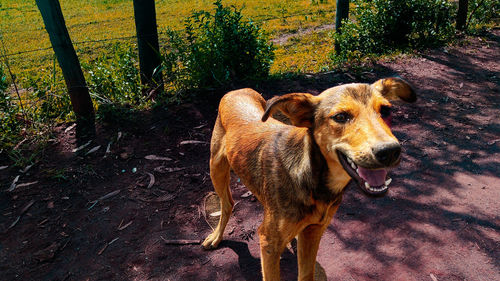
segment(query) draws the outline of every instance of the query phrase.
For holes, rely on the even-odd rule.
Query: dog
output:
[[[223,233],[234,205],[230,189],[230,170],[232,169],[263,206],[264,214],[263,222],[258,229],[263,280],[280,280],[280,255],[291,240],[297,236],[298,280],[313,280],[317,253],[321,237],[339,206],[345,188],[353,178],[365,193],[376,196],[385,195],[391,180],[387,176],[387,169],[396,166],[400,160],[401,146],[390,130],[391,100],[401,100],[414,103],[416,95],[412,87],[401,78],[393,77],[379,80],[372,84],[355,83],[342,85],[328,89],[316,96],[306,93],[292,93],[271,98],[268,102],[257,92],[249,88],[232,91],[224,95],[220,102],[218,114],[211,139],[210,154],[210,176],[216,192],[220,199],[221,214],[217,228],[201,243],[205,249],[215,249],[223,238]],[[291,124],[286,124],[271,117],[278,110],[290,120]]]

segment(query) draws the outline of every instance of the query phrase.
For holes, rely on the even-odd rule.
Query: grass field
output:
[[[101,52],[106,52],[109,45],[116,42],[135,43],[135,31],[132,0],[62,0],[61,5],[69,32],[81,61],[89,61]],[[34,0],[2,0],[0,7],[0,35],[3,40],[8,58],[16,74],[21,76],[51,67],[53,63],[53,52],[38,9]],[[242,8],[243,15],[259,23],[270,35],[271,39],[279,39],[284,36],[335,22],[335,0],[314,1],[310,0],[300,1],[284,0],[255,0],[239,1],[223,1],[223,5],[233,5],[238,8]],[[312,72],[324,69],[328,62],[328,53],[333,46],[326,29],[315,32],[308,32],[300,36],[293,36],[277,45],[275,64],[271,68],[272,73],[291,72]],[[199,10],[212,10],[214,1],[201,0],[197,1],[185,0],[156,0],[157,20],[161,39],[161,32],[167,28],[177,30],[183,28],[183,20],[193,12]]]

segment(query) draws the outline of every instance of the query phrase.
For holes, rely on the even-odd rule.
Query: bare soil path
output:
[[[213,107],[201,104],[180,106],[165,113],[148,112],[134,123],[100,127],[99,140],[81,151],[101,145],[98,151],[85,155],[71,152],[75,147],[74,130],[63,124],[58,128],[56,143],[50,146],[42,160],[24,173],[10,167],[0,171],[0,274],[2,280],[260,280],[260,263],[256,231],[261,219],[262,209],[252,196],[244,197],[246,190],[235,176],[231,182],[234,198],[238,203],[227,227],[225,240],[217,250],[205,252],[195,242],[206,237],[217,218],[209,215],[213,209],[212,187],[208,175],[209,139],[216,113]],[[500,32],[496,29],[484,39],[472,39],[462,46],[426,52],[420,56],[375,63],[373,71],[356,74],[325,73],[299,80],[276,81],[262,85],[259,90],[267,97],[292,91],[307,91],[316,93],[342,82],[369,81],[396,74],[410,81],[418,91],[419,101],[415,104],[398,104],[393,127],[404,148],[404,155],[400,166],[391,173],[394,180],[387,196],[376,199],[366,197],[353,185],[349,186],[341,206],[321,242],[317,266],[320,280],[500,280]],[[282,256],[282,280],[296,280],[296,257],[291,246]],[[19,178],[13,191],[6,191],[18,174]],[[145,159],[149,154],[165,158],[158,160]],[[0,166],[8,165],[4,155],[0,155]],[[110,153],[104,153],[111,140]]]

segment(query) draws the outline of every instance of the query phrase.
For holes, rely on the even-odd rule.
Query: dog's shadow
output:
[[[251,281],[258,280],[262,280],[261,263],[260,259],[251,255],[247,243],[229,240],[223,240],[219,246],[221,248],[228,248],[234,251],[238,256],[238,263],[242,274],[245,280]],[[282,253],[280,262],[281,278],[283,280],[297,280],[297,270],[298,272],[296,249],[296,240],[294,239],[291,243],[292,252],[288,248]],[[315,280],[320,281],[327,280],[325,271],[321,265],[316,261],[315,270]]]

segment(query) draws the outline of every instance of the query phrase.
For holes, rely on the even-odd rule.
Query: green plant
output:
[[[219,0],[214,3],[216,7],[213,14],[206,11],[195,12],[185,20],[185,36],[168,31],[168,43],[164,57],[164,67],[167,77],[171,74],[181,80],[182,86],[178,82],[168,81],[175,84],[175,88],[179,89],[208,88],[218,88],[227,86],[234,83],[256,79],[260,79],[267,76],[274,57],[274,48],[261,28],[251,21],[243,19],[241,12],[234,7],[224,7]]]
[[[481,29],[487,24],[493,20],[499,18],[500,6],[500,2],[497,0],[469,0],[468,14],[467,21],[467,27],[468,31],[473,33]]]
[[[29,100],[31,104],[28,114],[30,115],[30,120],[37,122],[45,123],[56,120],[65,120],[70,119],[73,114],[69,95],[66,92],[66,88],[62,78],[57,76],[55,64],[51,74],[46,74],[50,71],[43,71],[37,76],[28,76],[23,84],[24,84],[26,88],[32,89],[32,91],[26,93],[25,100]]]
[[[95,61],[88,63],[82,63],[82,67],[87,73],[87,82],[91,96],[96,100],[98,104],[109,104],[114,103],[119,104],[130,103],[135,105],[139,105],[145,101],[142,90],[139,71],[137,66],[138,62],[137,53],[132,46],[125,44],[117,44],[110,45],[109,51],[99,56]]]
[[[350,20],[345,21],[340,34],[335,33],[334,38],[340,49],[336,51],[334,58],[337,62],[341,62],[359,59],[366,56],[384,54],[399,50],[414,48],[418,49],[442,44],[452,36],[454,31],[453,26],[454,19],[452,5],[447,0],[374,0],[370,1],[354,0],[355,7],[352,12]]]
[[[20,128],[20,124],[19,119],[20,109],[17,103],[12,100],[12,97],[7,90],[8,84],[6,76],[3,68],[0,63],[0,149],[8,148],[15,140]]]

